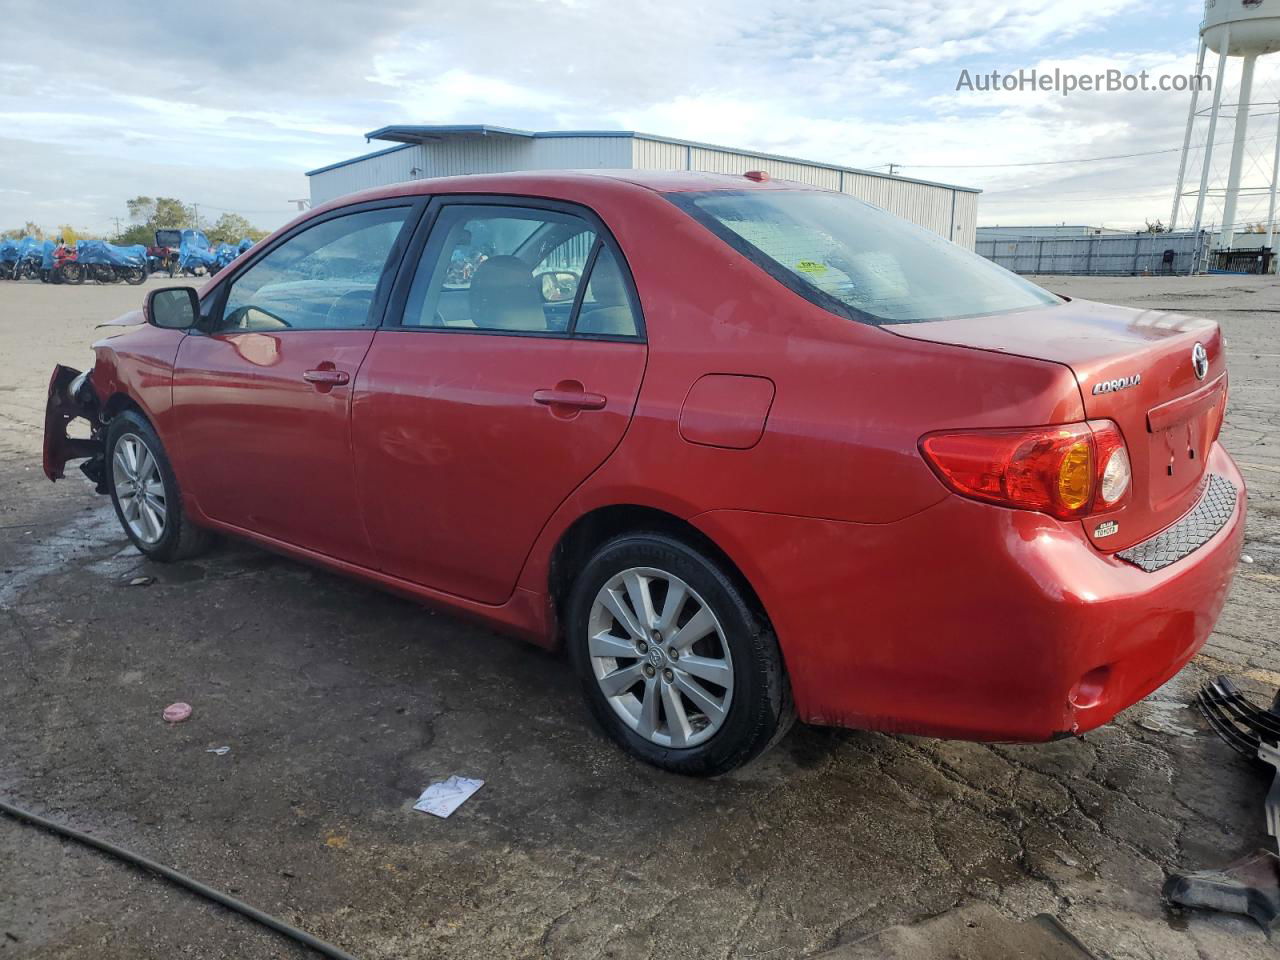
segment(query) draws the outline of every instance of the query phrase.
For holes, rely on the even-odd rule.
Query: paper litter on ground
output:
[[[429,813],[442,818],[447,818],[464,802],[484,785],[484,780],[474,779],[452,775],[446,780],[430,785],[420,796],[413,809]]]

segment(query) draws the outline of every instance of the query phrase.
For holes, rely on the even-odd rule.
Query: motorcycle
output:
[[[127,247],[121,247],[102,241],[93,240],[79,242],[77,258],[88,278],[100,283],[113,283],[123,281],[135,285],[143,283],[146,278],[146,247],[140,243]]]
[[[157,229],[154,236],[155,244],[147,249],[148,273],[154,273],[164,271],[169,272],[172,277],[180,256],[180,248],[182,231],[178,229]]]
[[[26,236],[20,241],[18,249],[18,258],[14,267],[14,280],[36,279],[40,276],[40,272],[43,253],[43,243],[32,236]]]
[[[77,245],[61,242],[53,249],[51,258],[52,264],[50,271],[50,282],[56,283],[79,284],[84,282],[85,276],[85,270],[78,261],[78,254]]]
[[[223,242],[218,244],[214,252],[214,272],[220,270],[234,260],[239,254],[238,248],[228,243]]]
[[[170,278],[180,273],[195,276],[202,268],[206,275],[212,275],[218,268],[216,257],[205,234],[202,231],[187,229],[182,231],[178,260],[170,269]]]
[[[16,274],[16,266],[18,259],[19,242],[11,238],[2,238],[0,242],[0,279],[14,279]]]

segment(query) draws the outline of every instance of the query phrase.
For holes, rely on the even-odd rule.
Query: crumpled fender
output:
[[[65,465],[70,460],[88,458],[81,468],[87,477],[95,483],[100,493],[105,492],[104,443],[101,424],[98,418],[99,402],[90,380],[86,378],[73,395],[71,387],[82,371],[63,365],[56,365],[50,378],[46,408],[43,450],[43,470],[48,479],[55,482],[64,476]],[[91,426],[91,436],[87,438],[73,438],[68,436],[67,429],[70,422],[80,416],[88,420]]]

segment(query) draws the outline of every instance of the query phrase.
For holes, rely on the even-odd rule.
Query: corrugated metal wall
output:
[[[763,170],[773,177],[811,184],[827,189],[840,190],[881,207],[972,249],[975,237],[977,194],[934,185],[847,171],[823,165],[781,160],[757,154],[638,138],[633,141],[633,163],[636,169],[686,169],[739,175],[750,170]]]
[[[633,149],[631,166],[636,169],[645,170],[680,170],[689,169],[691,148],[686,145],[640,138],[636,138],[630,141]]]
[[[1172,234],[1152,234],[1059,238],[1027,238],[977,241],[976,252],[1019,274],[1128,275],[1170,273],[1185,275],[1199,270],[1207,255],[1209,233],[1201,231],[1198,244],[1196,234],[1189,231]],[[1173,264],[1165,264],[1163,259],[1165,250],[1174,250]]]
[[[975,249],[977,226],[976,222],[978,213],[978,194],[964,191],[954,191],[955,201],[955,224],[952,239],[957,243],[971,250]]]
[[[631,139],[625,137],[499,138],[461,138],[410,146],[324,171],[310,177],[311,199],[315,205],[356,191],[406,180],[459,175],[545,169],[626,168],[631,166]]]
[[[578,137],[526,137],[492,136],[453,138],[376,155],[310,176],[312,202],[318,204],[351,192],[410,179],[477,173],[548,169],[607,169],[694,170],[738,175],[758,168],[774,177],[847,192],[949,238],[970,249],[974,249],[978,194],[946,187],[737,151],[637,137],[590,136]]]

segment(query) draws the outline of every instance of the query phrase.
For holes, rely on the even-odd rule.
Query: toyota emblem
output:
[[[1209,368],[1209,359],[1205,347],[1200,343],[1196,343],[1193,348],[1192,353],[1192,363],[1194,372],[1198,380],[1203,380],[1207,375]]]

